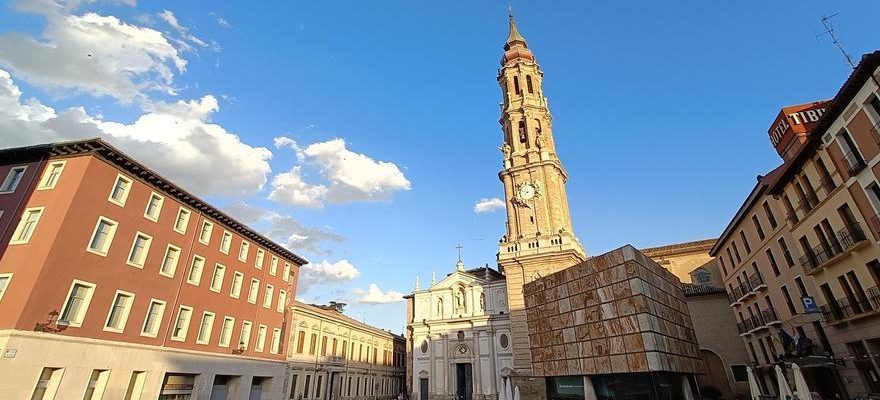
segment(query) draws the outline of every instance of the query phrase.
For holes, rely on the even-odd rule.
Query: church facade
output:
[[[513,358],[507,290],[504,278],[499,272],[487,267],[466,270],[463,263],[459,260],[454,271],[439,282],[432,282],[430,286],[421,291],[418,287],[408,298],[411,303],[411,318],[408,322],[408,336],[411,340],[411,386],[414,399],[449,399],[452,395],[456,399],[496,399],[504,376],[511,372],[513,365]]]

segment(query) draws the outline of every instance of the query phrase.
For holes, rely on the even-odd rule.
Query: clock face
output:
[[[536,193],[536,189],[533,183],[525,183],[520,186],[519,191],[519,195],[521,199],[525,200],[529,200],[535,197]]]

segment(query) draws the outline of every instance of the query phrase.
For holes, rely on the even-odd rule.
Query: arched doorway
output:
[[[729,382],[727,374],[727,369],[724,363],[716,353],[707,349],[700,349],[700,355],[706,366],[706,374],[697,376],[701,388],[714,388],[721,397],[725,399],[734,399],[733,394]],[[704,397],[712,392],[712,390],[702,390]]]

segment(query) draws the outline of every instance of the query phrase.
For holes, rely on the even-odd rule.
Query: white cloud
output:
[[[366,155],[347,150],[345,140],[337,139],[312,144],[300,150],[292,139],[284,137],[275,138],[276,147],[288,146],[297,151],[298,158],[310,166],[314,166],[326,182],[322,183],[308,183],[303,180],[301,165],[295,166],[288,172],[279,174],[273,179],[271,199],[289,204],[321,207],[325,202],[334,203],[343,203],[359,201],[379,201],[389,199],[395,192],[409,190],[412,185],[397,165],[391,162],[377,161]]]
[[[333,284],[350,281],[360,276],[360,271],[346,259],[344,259],[334,262],[324,260],[316,264],[311,263],[306,265],[301,268],[299,277],[297,290],[303,293],[307,292],[309,288],[315,285],[320,285]]]
[[[355,289],[353,293],[362,296],[355,300],[359,303],[370,304],[383,304],[399,302],[403,302],[403,294],[393,290],[388,290],[387,292],[383,292],[376,283],[371,283],[368,290],[365,291],[361,289]]]
[[[231,24],[223,17],[221,16],[217,16],[216,19],[217,24],[224,28],[231,28]]]
[[[488,212],[493,212],[496,210],[505,208],[505,202],[498,198],[483,198],[476,202],[474,206],[474,212],[478,214]]]
[[[205,41],[191,33],[188,28],[180,24],[175,14],[172,11],[164,10],[158,14],[159,17],[175,30],[180,37],[180,39],[176,39],[179,46],[180,47],[187,50],[194,50],[190,44],[193,44],[199,47],[206,47],[209,45]]]
[[[48,0],[19,3],[19,10],[42,14],[46,19],[46,26],[39,39],[26,34],[0,34],[0,65],[4,65],[27,82],[61,94],[69,92],[83,92],[98,96],[111,96],[125,102],[144,97],[144,92],[153,90],[174,94],[173,82],[175,73],[185,72],[187,62],[168,38],[160,31],[127,23],[114,16],[106,16],[91,12],[76,16],[71,13],[81,2],[66,4]]]
[[[292,251],[305,251],[313,253],[326,255],[332,252],[320,246],[326,242],[343,243],[344,238],[323,228],[313,227],[305,227],[290,215],[286,215],[243,202],[236,202],[224,207],[229,214],[264,233],[270,238]]]
[[[273,178],[272,185],[273,189],[269,196],[270,199],[286,204],[317,208],[323,207],[323,201],[328,191],[326,186],[309,184],[302,179],[301,172],[301,166],[294,166],[290,171],[278,174]]]
[[[130,124],[109,121],[97,116],[91,116],[81,107],[71,108],[60,113],[34,99],[22,100],[22,93],[7,71],[0,69],[0,147],[10,147],[90,137],[101,137],[180,185],[201,195],[247,195],[261,189],[266,182],[271,171],[268,162],[272,155],[269,149],[247,145],[237,135],[210,121],[210,116],[219,110],[218,100],[209,95],[197,100],[150,104],[142,115]]]

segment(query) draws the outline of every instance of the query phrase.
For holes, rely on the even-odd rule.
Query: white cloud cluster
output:
[[[329,254],[332,253],[321,245],[328,242],[340,243],[344,241],[344,237],[317,227],[306,227],[291,216],[282,214],[243,202],[239,201],[224,207],[227,212],[236,218],[265,234],[270,238],[295,252],[302,251],[319,254]]]
[[[175,14],[172,11],[164,10],[158,14],[159,18],[166,22],[170,27],[174,29],[179,36],[179,39],[175,38],[173,39],[181,50],[192,51],[194,50],[193,45],[204,48],[209,46],[208,43],[190,32],[189,28],[182,25],[178,20]]]
[[[377,161],[364,154],[354,152],[348,149],[344,140],[339,138],[312,144],[301,150],[292,139],[281,137],[275,139],[276,147],[291,147],[298,153],[298,157],[317,168],[321,176],[328,183],[309,183],[303,179],[301,165],[294,166],[290,171],[276,175],[273,180],[270,198],[288,204],[315,207],[321,207],[326,203],[342,203],[358,201],[379,201],[389,199],[394,192],[409,190],[412,185],[397,165],[391,162]]]
[[[474,212],[478,214],[488,212],[493,212],[496,210],[505,208],[505,202],[498,198],[483,198],[476,202],[474,206]]]
[[[208,95],[198,100],[182,101],[171,103],[153,103],[131,124],[118,123],[89,115],[82,107],[72,108],[60,113],[32,98],[22,100],[22,93],[7,71],[0,69],[0,148],[93,137],[102,137],[182,186],[201,195],[244,195],[260,190],[266,182],[270,173],[269,159],[273,156],[267,148],[249,146],[238,137],[221,126],[210,121],[210,115],[220,109],[215,97]]]
[[[173,81],[175,73],[185,72],[187,62],[168,38],[160,31],[127,23],[114,16],[106,16],[91,12],[76,16],[70,12],[80,3],[65,4],[50,0],[38,0],[19,3],[20,10],[41,14],[46,20],[46,26],[40,39],[24,34],[0,34],[0,65],[4,65],[16,75],[30,83],[58,93],[83,92],[98,96],[111,96],[125,102],[144,97],[144,92],[155,90],[168,93],[174,93]]]
[[[311,263],[306,265],[301,268],[299,277],[297,290],[306,293],[311,286],[318,285],[335,284],[352,280],[360,276],[360,271],[345,258],[335,262],[324,260],[317,264]]]
[[[404,301],[402,293],[392,290],[385,292],[382,291],[376,283],[370,283],[368,290],[357,289],[353,290],[355,294],[361,296],[355,300],[359,303],[370,304],[383,304],[400,302]]]

